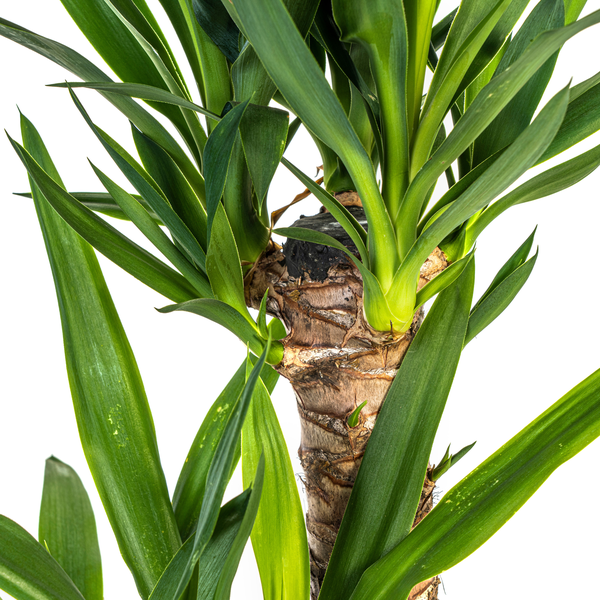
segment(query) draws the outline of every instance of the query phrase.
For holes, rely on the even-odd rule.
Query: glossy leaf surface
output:
[[[125,562],[132,572],[141,595],[147,597],[166,566],[181,544],[160,461],[152,417],[136,361],[107,288],[92,248],[64,223],[47,203],[37,187],[32,181],[32,190],[53,274],[60,309],[68,375],[78,428],[86,458]],[[22,128],[25,145],[59,183],[60,179],[39,136],[29,121],[22,118]]]
[[[242,469],[244,485],[249,484],[263,455],[265,463],[265,477],[261,501],[256,520],[251,536],[254,553],[258,566],[265,600],[278,600],[282,598],[293,600],[307,600],[310,595],[310,575],[307,538],[302,507],[287,446],[268,392],[262,381],[258,381],[253,394],[251,405],[242,430]]]
[[[464,559],[484,543],[509,520],[550,475],[556,469],[600,435],[600,371],[596,371],[573,389],[509,441],[448,492],[431,512],[410,534],[407,538],[364,574],[360,583],[351,596],[351,600],[382,600],[390,598],[406,599],[413,585],[448,569]]]
[[[173,503],[175,514],[182,539],[186,540],[194,531],[205,491],[206,477],[217,447],[232,410],[242,391],[245,383],[246,367],[245,360],[212,405],[205,417],[195,437],[179,476],[173,497]]]
[[[83,600],[83,596],[56,560],[49,554],[47,550],[19,525],[0,514],[0,588],[10,594],[17,600]]]
[[[43,170],[28,152],[17,143],[11,140],[13,146],[26,167],[31,177],[44,195],[48,202],[73,229],[87,241],[125,270],[150,287],[174,301],[184,301],[198,295],[193,287],[175,271],[130,240],[91,211],[79,203],[73,198]]]
[[[367,447],[337,538],[320,595],[323,600],[343,599],[348,598],[365,570],[393,548],[407,535],[412,526],[421,492],[433,441],[450,389],[463,345],[473,293],[474,268],[472,261],[457,281],[439,295],[412,343],[388,392]]]
[[[94,515],[88,495],[79,477],[71,467],[54,457],[50,457],[46,462],[39,525],[39,540],[62,567],[87,600],[103,600],[103,585],[101,560]]]

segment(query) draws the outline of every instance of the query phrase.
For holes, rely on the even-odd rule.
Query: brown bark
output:
[[[347,502],[367,443],[386,393],[421,322],[422,314],[417,314],[410,329],[404,334],[374,331],[364,319],[362,279],[357,269],[341,252],[312,244],[286,244],[285,253],[276,245],[257,263],[246,279],[247,300],[250,306],[258,306],[265,290],[269,289],[269,311],[284,322],[289,335],[284,340],[284,357],[276,369],[291,382],[296,396],[301,425],[301,442],[299,453],[304,472],[304,483],[307,496],[307,526],[311,559],[311,597],[317,597]],[[441,251],[436,250],[421,269],[420,288],[448,265]],[[308,219],[294,225],[320,228],[349,246],[328,214]],[[433,600],[437,598],[438,577],[415,587],[409,600]],[[434,484],[427,477],[415,524],[431,510]],[[347,418],[365,399],[368,404],[362,409],[356,428],[348,427]]]

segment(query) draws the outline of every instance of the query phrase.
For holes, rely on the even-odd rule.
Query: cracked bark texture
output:
[[[361,275],[342,252],[328,247],[288,240],[282,249],[274,244],[246,277],[247,304],[257,307],[265,291],[269,289],[268,307],[270,312],[282,320],[289,334],[284,340],[284,357],[276,369],[291,382],[296,396],[301,425],[301,440],[299,455],[303,468],[308,508],[306,517],[311,561],[311,598],[316,599],[365,448],[388,389],[422,320],[422,312],[417,313],[409,330],[405,334],[376,332],[370,328],[363,315],[363,292]],[[293,225],[318,229],[331,235],[353,250],[352,242],[328,212],[304,218]],[[421,268],[420,288],[447,266],[443,253],[437,249]],[[414,587],[409,600],[437,600],[438,577]],[[434,484],[427,477],[415,521],[415,525],[431,510]],[[360,413],[358,426],[350,428],[346,422],[349,416],[365,399],[367,403]],[[359,206],[349,209],[364,224],[364,214]]]

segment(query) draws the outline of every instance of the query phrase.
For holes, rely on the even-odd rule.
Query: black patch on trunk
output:
[[[289,276],[293,278],[308,277],[313,281],[325,281],[330,267],[349,260],[344,252],[332,247],[288,238],[283,246],[286,264]],[[319,231],[327,234],[334,238],[345,246],[354,254],[358,256],[358,251],[351,239],[341,226],[330,213],[326,212],[308,217],[302,215],[299,220],[293,223],[291,227],[299,227]],[[359,207],[348,207],[349,212],[367,229],[367,225],[363,209]]]

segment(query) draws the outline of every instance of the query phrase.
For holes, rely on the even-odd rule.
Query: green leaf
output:
[[[132,98],[140,98],[146,100],[173,105],[188,109],[202,114],[217,122],[221,120],[220,116],[184,98],[166,90],[148,85],[136,83],[106,82],[62,82],[48,85],[47,87],[68,88],[79,88],[92,89],[104,92],[108,92],[125,96]]]
[[[600,22],[600,11],[596,11],[581,20],[559,29],[545,32],[536,38],[510,68],[491,80],[474,101],[440,147],[419,172],[413,181],[406,195],[396,221],[399,228],[399,239],[414,236],[419,216],[430,189],[447,168],[485,129],[496,116],[546,61],[568,40],[581,31]]]
[[[322,44],[341,71],[347,78],[359,91],[370,111],[376,123],[378,122],[380,113],[379,103],[374,91],[371,90],[369,86],[365,81],[353,60],[351,54],[343,43],[339,38],[339,32],[334,21],[330,3],[325,2],[321,2],[315,16],[314,24],[319,34],[318,40]]]
[[[178,80],[181,84],[186,93],[189,93],[183,80],[183,76],[176,62],[176,60],[169,46],[166,38],[160,28],[153,14],[148,7],[145,0],[112,0],[112,3],[126,20],[137,30],[152,47],[160,57],[163,63],[169,71],[174,79]]]
[[[17,25],[0,18],[0,34],[47,58],[79,77],[85,81],[112,83],[110,78],[91,62],[70,48],[52,40],[36,34]],[[100,92],[103,96],[125,115],[133,124],[167,151],[188,179],[196,192],[203,197],[204,191],[204,181],[197,169],[176,141],[162,125],[144,109],[132,99],[118,94]]]
[[[128,28],[123,22],[124,17],[120,17],[111,8],[106,0],[99,2],[92,0],[60,0],[79,28],[116,75],[124,82],[140,83],[168,90],[167,83],[137,38],[131,31],[132,25]],[[194,148],[195,144],[192,134],[180,110],[169,105],[151,102],[151,106],[171,120],[183,137],[190,148]]]
[[[504,153],[438,218],[422,232],[397,274],[387,299],[392,306],[399,307],[395,312],[404,322],[412,318],[416,284],[420,267],[437,245],[456,228],[489,203],[528,169],[533,165],[552,140],[564,116],[569,96],[569,89],[565,88],[551,99],[536,118]],[[457,126],[462,123],[469,111],[467,111]],[[472,107],[477,103],[476,99]]]
[[[193,0],[193,6],[194,14],[200,26],[231,63],[235,62],[239,55],[239,46],[238,44],[240,32],[227,11],[219,0]]]
[[[513,142],[530,123],[554,69],[558,53],[555,53],[519,91],[476,141],[474,147],[473,164],[477,165],[483,160]],[[563,26],[565,17],[563,0],[544,0],[537,4],[509,44],[496,71],[496,76],[512,65],[524,52],[532,40],[542,32]]]
[[[253,478],[249,483],[252,487],[252,491],[244,517],[224,563],[215,563],[221,567],[221,572],[214,595],[211,596],[206,581],[207,577],[211,579],[215,576],[207,569],[202,568],[203,564],[201,559],[198,587],[198,600],[229,600],[233,581],[243,552],[256,520],[264,487],[265,465],[265,457],[261,455]]]
[[[463,258],[453,263],[430,281],[420,290],[416,293],[416,299],[415,310],[417,310],[433,297],[445,289],[455,281],[461,274],[473,257],[473,252]]]
[[[600,144],[584,153],[572,159],[545,171],[525,182],[489,206],[467,229],[467,239],[469,244],[473,242],[489,224],[510,207],[548,196],[557,193],[574,185],[592,173],[600,164]]]
[[[115,183],[92,164],[94,171],[102,183],[121,207],[124,213],[128,215],[130,219],[156,248],[176,266],[194,288],[196,293],[192,296],[205,295],[207,290],[207,278],[195,268],[174,244],[138,201]]]
[[[203,249],[207,249],[207,217],[206,210],[182,173],[170,156],[158,145],[136,128],[132,127],[133,138],[141,160],[146,170],[158,185],[174,210],[184,223],[190,230]]]
[[[371,268],[386,290],[398,265],[398,259],[393,250],[395,243],[395,234],[380,193],[371,161],[351,125],[343,109],[283,4],[280,0],[232,0],[243,26],[244,31],[270,76],[276,84],[295,114],[299,116],[309,130],[317,136],[340,157],[351,175],[363,204],[372,235],[369,236]]]
[[[588,0],[565,0],[565,23],[568,24],[576,20],[585,6]]]
[[[448,35],[451,26],[459,8],[455,8],[432,27],[431,44],[436,51],[440,49],[444,44]]]
[[[475,310],[479,304],[481,304],[505,279],[526,262],[533,244],[535,234],[537,226],[532,233],[507,261],[498,272],[490,285],[481,297],[471,312]]]
[[[488,294],[480,300],[472,312],[469,320],[469,324],[465,338],[465,346],[469,342],[492,322],[507,308],[526,282],[529,277],[537,259],[537,251],[534,256],[513,272]]]
[[[192,552],[186,568],[179,582],[175,598],[179,598],[188,584],[195,566],[205,549],[214,531],[218,517],[220,504],[230,477],[238,441],[251,401],[255,386],[260,380],[260,374],[269,350],[268,342],[263,352],[250,373],[243,390],[232,411],[216,451],[207,475],[205,492],[197,524]]]
[[[47,550],[19,525],[0,514],[0,588],[10,594],[17,600],[83,600],[83,596],[56,560],[49,554]]]
[[[258,355],[262,353],[265,346],[265,341],[259,334],[256,328],[251,325],[244,316],[231,306],[221,301],[214,299],[202,298],[164,307],[158,312],[167,313],[178,311],[190,312],[209,319],[221,325],[233,333],[243,342],[249,346],[251,351]],[[283,354],[283,346],[278,342],[273,342],[267,360],[269,364],[277,364],[281,361]]]
[[[477,181],[482,174],[501,156],[502,151],[485,160],[485,161],[470,170],[453,185],[449,189],[434,205],[421,220],[418,226],[417,230],[418,236],[436,219],[442,214],[441,211],[462,195],[470,185]]]
[[[287,137],[289,121],[289,113],[272,107],[267,107],[250,104],[246,110],[240,125],[240,134],[249,171],[251,175],[258,202],[259,214],[261,213],[264,201],[270,184],[284,152]]]
[[[243,276],[240,259],[234,237],[222,203],[218,203],[214,217],[207,257],[206,267],[212,289],[216,298],[236,309],[238,313],[244,317],[252,327],[258,331],[258,327],[250,315],[246,305],[244,287]]]
[[[32,190],[55,282],[61,316],[67,368],[79,433],[88,464],[125,561],[132,572],[141,595],[147,597],[166,566],[181,544],[160,461],[152,416],[136,362],[93,251],[50,207],[32,180]],[[60,184],[60,179],[32,124],[22,119],[25,145]]]
[[[462,32],[466,37],[449,61],[444,59],[450,58],[446,50],[449,46],[445,47],[435,72],[423,107],[421,119],[415,137],[412,155],[411,180],[429,159],[438,130],[443,120],[456,98],[464,89],[461,84],[478,52],[513,0],[498,0],[492,4],[480,2],[464,3],[461,7],[449,35],[449,39],[454,39],[462,19],[473,20],[474,14],[470,19],[464,14],[471,6],[482,17],[471,30]],[[480,13],[485,3],[486,7],[485,15]]]
[[[363,297],[365,315],[370,326],[379,331],[393,332],[395,328],[397,332],[406,330],[400,329],[405,323],[399,322],[396,315],[391,309],[383,293],[380,282],[375,275],[342,244],[331,236],[322,232],[305,228],[288,227],[275,229],[273,233],[294,239],[333,247],[346,253],[360,272],[363,278],[364,299]]]
[[[600,73],[597,74],[573,88],[570,102],[562,124],[551,144],[539,160],[538,164],[548,160],[586,138],[600,129],[600,111],[598,107],[600,100]]]
[[[260,505],[251,536],[254,553],[258,566],[265,600],[278,600],[283,598],[306,600],[310,597],[310,573],[308,545],[303,513],[294,473],[287,446],[268,392],[262,381],[258,381],[253,394],[251,405],[242,430],[242,469],[244,485],[248,485],[263,454],[265,463],[265,477]]]
[[[266,320],[266,305],[269,293],[269,290],[267,289],[264,294],[260,305],[259,312],[257,318],[257,325],[260,333],[263,338],[268,339],[268,332]]]
[[[466,331],[473,290],[474,266],[471,262],[457,281],[438,296],[411,345],[388,392],[367,447],[337,538],[320,594],[321,600],[347,599],[365,570],[398,544],[410,532],[421,493],[433,441],[457,367]]]
[[[353,428],[357,426],[359,422],[360,413],[365,406],[369,402],[366,400],[360,404],[351,414],[347,420],[348,427]]]
[[[88,496],[79,477],[71,467],[54,457],[50,457],[46,462],[39,525],[39,539],[65,571],[87,600],[103,600],[102,568],[95,521],[92,507]]]
[[[227,177],[227,172],[241,120],[249,102],[249,100],[232,108],[217,125],[210,135],[204,151],[204,169],[206,180],[206,194],[208,229],[207,235],[209,240],[214,219],[223,194]]]
[[[264,467],[264,463],[260,463],[252,486],[220,508],[217,522],[214,531],[198,564],[198,600],[216,600],[220,598],[229,598],[228,593],[239,562],[239,558],[248,538],[258,509],[261,493]],[[186,569],[193,550],[194,536],[188,538],[170,563],[150,596],[149,600],[173,600],[180,580]]]
[[[436,481],[472,449],[476,443],[476,442],[463,448],[457,453],[454,455],[449,455],[450,445],[448,448],[444,457],[437,467],[436,467],[431,470],[430,477],[432,481]]]
[[[130,220],[111,195],[105,192],[69,192],[70,195],[86,207],[93,211],[121,220]],[[135,200],[142,205],[151,217],[157,224],[162,225],[162,223],[158,217],[145,201],[138,195],[132,195]],[[15,195],[32,199],[32,193],[15,193]]]
[[[408,42],[408,32],[402,0],[373,0],[367,4],[359,1],[332,0],[333,15],[341,31],[341,41],[359,43],[367,51],[376,85],[379,104],[383,142],[382,171],[382,195],[390,215],[395,215],[409,181],[409,120],[413,117],[406,112],[412,105],[413,97],[407,104]],[[326,139],[323,140],[343,158],[352,175],[352,170],[341,152]]]
[[[246,360],[227,384],[207,413],[195,437],[179,476],[173,496],[173,505],[178,526],[182,539],[186,540],[194,531],[205,492],[206,476],[220,440],[232,410],[243,389],[245,382]]]
[[[368,254],[366,246],[367,242],[367,234],[363,227],[347,208],[342,205],[338,200],[286,159],[283,157],[282,162],[307,188],[323,205],[333,216],[349,236],[354,243],[358,250],[362,261],[368,265]]]
[[[170,206],[164,195],[157,191],[157,186],[145,172],[136,164],[132,164],[132,159],[113,141],[96,127],[72,90],[70,90],[70,94],[83,117],[109,154],[126,177],[130,182],[144,198],[165,224],[174,237],[202,270],[205,266],[205,253],[199,243],[177,214]],[[207,289],[203,289],[202,296],[210,296],[211,292]]]
[[[16,142],[8,137],[28,171],[29,175],[52,208],[81,236],[116,264],[153,289],[174,301],[185,301],[197,295],[197,291],[179,274],[130,240],[91,211],[79,203],[42,169],[29,153]],[[50,170],[58,181],[60,181],[47,153],[29,121],[22,116],[22,127],[30,129],[33,137],[28,143],[36,145],[37,156]]]
[[[596,371],[573,389],[515,436],[449,491],[426,518],[413,530],[407,538],[366,572],[352,595],[350,600],[382,600],[388,598],[406,599],[413,586],[454,566],[476,550],[507,522],[534,493],[556,468],[571,458],[600,435],[600,371]]]

